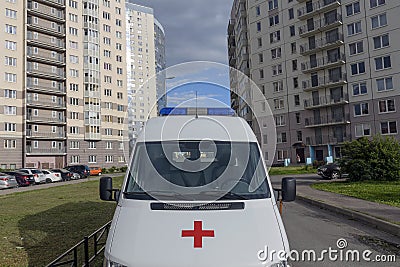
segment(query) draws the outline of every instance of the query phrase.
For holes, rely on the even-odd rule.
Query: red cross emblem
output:
[[[202,227],[202,221],[194,221],[194,230],[182,230],[182,237],[194,237],[194,248],[202,248],[202,241],[203,237],[214,237],[214,230],[203,230]]]

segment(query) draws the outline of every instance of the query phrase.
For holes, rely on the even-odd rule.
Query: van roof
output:
[[[246,121],[239,117],[217,116],[197,116],[199,117],[189,116],[170,116],[153,118],[147,121],[143,129],[138,135],[137,142],[171,141],[176,140],[201,140],[208,139],[220,141],[247,142],[258,142],[252,130]]]

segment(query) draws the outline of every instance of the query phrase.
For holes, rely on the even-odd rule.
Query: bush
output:
[[[351,181],[363,181],[367,180],[380,181],[393,181],[400,180],[400,143],[393,137],[384,137],[377,135],[370,140],[365,137],[359,139],[345,144],[342,149],[342,159],[338,160],[343,173],[348,173]]]
[[[326,164],[325,163],[324,161],[320,161],[314,160],[313,163],[313,167],[316,168],[317,168]]]

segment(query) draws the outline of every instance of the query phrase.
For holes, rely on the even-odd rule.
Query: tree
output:
[[[342,157],[339,161],[343,173],[348,173],[351,181],[362,181],[366,180],[383,181],[393,181],[400,180],[400,143],[393,137],[384,137],[377,135],[370,140],[368,138],[364,137],[354,141],[345,143],[342,149]]]

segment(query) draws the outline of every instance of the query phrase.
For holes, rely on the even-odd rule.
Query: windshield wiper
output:
[[[123,194],[128,197],[139,196],[144,196],[142,195],[148,196],[154,199],[156,199],[157,196],[166,197],[172,198],[172,200],[176,199],[183,200],[195,200],[191,198],[190,198],[186,195],[181,194],[176,192],[160,191],[138,191],[136,192],[124,192]]]
[[[213,196],[215,195],[222,196],[222,197],[218,199],[223,199],[240,200],[248,200],[249,198],[245,196],[236,193],[230,192],[232,191],[226,192],[218,190],[213,190],[215,191],[203,191],[198,194],[203,195]]]

